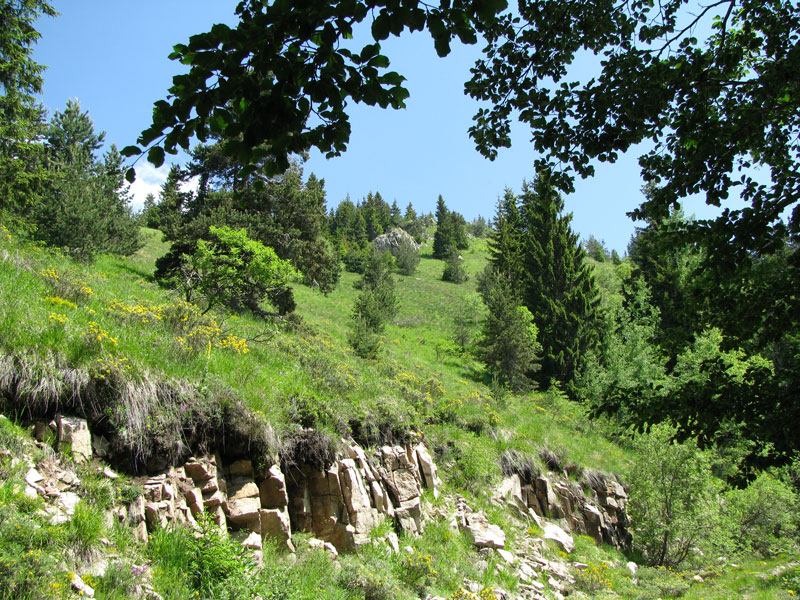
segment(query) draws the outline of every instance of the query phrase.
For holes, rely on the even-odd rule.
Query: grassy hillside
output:
[[[349,435],[367,446],[420,435],[434,452],[445,482],[445,497],[465,496],[473,507],[485,509],[490,521],[507,527],[511,547],[522,547],[536,531],[510,527],[512,514],[489,503],[490,492],[501,477],[500,456],[510,449],[542,466],[543,449],[551,451],[572,478],[589,468],[624,476],[635,457],[630,449],[611,440],[604,423],[591,420],[557,390],[536,391],[521,396],[497,392],[474,357],[456,352],[451,341],[453,317],[465,298],[475,293],[475,275],[486,264],[486,243],[478,240],[463,254],[470,280],[461,286],[441,281],[443,262],[430,257],[430,247],[423,248],[421,265],[413,276],[396,276],[401,306],[397,319],[387,329],[382,357],[373,361],[356,358],[346,341],[357,276],[345,272],[337,289],[327,296],[299,284],[295,289],[300,320],[266,320],[248,315],[204,315],[152,281],[154,260],[167,250],[159,232],[145,229],[146,247],[129,259],[101,256],[93,266],[79,264],[5,235],[0,240],[0,395],[3,413],[20,423],[32,415],[81,409],[114,430],[138,457],[130,466],[141,468],[149,456],[169,449],[178,455],[175,437],[187,445],[213,444],[222,437],[249,436],[273,453],[300,427],[315,427],[335,440]],[[433,521],[422,537],[400,540],[415,550],[411,555],[389,556],[371,546],[343,560],[341,570],[315,552],[301,552],[294,569],[275,556],[257,593],[266,598],[412,598],[431,593],[463,599],[479,596],[461,588],[464,578],[514,591],[519,582],[492,559],[486,560],[444,522]],[[132,553],[153,565],[153,586],[165,598],[192,598],[200,594],[181,575],[194,564],[184,548],[192,543],[181,533],[159,533],[144,547],[137,547],[123,531],[83,532],[63,527],[42,538],[21,539],[16,530],[44,527],[34,502],[25,500],[18,487],[25,468],[2,463],[0,546],[0,574],[4,578],[26,577],[19,569],[62,571],[55,556],[86,535],[90,546],[106,535],[115,551]],[[797,571],[774,571],[789,559],[741,562],[735,567],[684,574],[641,569],[636,586],[623,554],[580,537],[572,556],[547,545],[551,559],[589,565],[577,571],[576,591],[590,597],[791,598]],[[129,598],[130,575],[118,574],[121,583],[97,582],[98,598]],[[29,443],[17,425],[2,423],[2,444],[19,452]],[[210,551],[216,560],[234,551],[221,540]],[[49,556],[37,567],[33,562],[36,550]],[[54,576],[51,582],[64,598],[62,579]],[[28,598],[45,597],[34,584]],[[208,597],[225,597],[222,592],[205,590]],[[100,506],[94,496],[88,492],[89,506]],[[82,558],[78,555],[71,568],[79,569]],[[238,594],[231,578],[229,594]],[[91,470],[80,475],[92,482]]]

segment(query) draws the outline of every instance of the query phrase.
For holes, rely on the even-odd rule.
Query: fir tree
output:
[[[559,381],[570,386],[579,371],[584,357],[597,346],[600,326],[599,293],[576,235],[570,228],[571,215],[563,215],[564,201],[550,183],[548,173],[541,173],[532,185],[525,183],[520,200],[520,221],[524,235],[521,240],[521,270],[518,281],[522,302],[530,311],[539,329],[540,339],[544,350],[539,381],[544,384]]]
[[[509,277],[513,284],[521,275],[522,269],[521,265],[522,239],[523,231],[518,206],[518,200],[511,189],[506,188],[503,197],[498,199],[496,214],[493,223],[493,230],[490,236],[488,244],[490,255],[490,260],[495,269]]]

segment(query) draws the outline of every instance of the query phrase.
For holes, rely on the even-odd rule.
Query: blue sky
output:
[[[358,105],[351,107],[352,134],[348,150],[343,156],[328,160],[314,152],[304,169],[325,179],[329,206],[335,206],[349,194],[355,202],[371,191],[379,191],[388,202],[396,200],[403,209],[411,201],[418,212],[431,212],[440,193],[449,207],[462,213],[469,220],[480,214],[491,219],[497,199],[506,187],[519,191],[522,181],[533,177],[532,163],[535,158],[526,129],[518,126],[512,133],[512,148],[502,151],[493,163],[480,156],[466,133],[477,105],[463,94],[463,84],[480,49],[455,45],[450,57],[439,59],[426,32],[387,40],[383,49],[393,62],[391,67],[406,76],[411,96],[404,111],[394,111]],[[173,45],[219,22],[235,23],[233,0],[138,0],[129,3],[104,0],[63,0],[52,2],[61,16],[39,20],[38,29],[43,36],[36,47],[35,60],[47,66],[42,101],[50,113],[64,108],[67,100],[76,97],[94,120],[96,129],[106,131],[106,141],[122,147],[134,142],[140,131],[148,126],[153,103],[164,96],[173,76],[183,67],[167,59]],[[575,193],[565,198],[566,209],[573,213],[573,227],[583,238],[591,234],[623,253],[635,226],[625,214],[641,202],[641,180],[635,154],[624,156],[616,165],[599,165],[595,178],[577,182]],[[133,189],[134,206],[140,206],[147,192],[156,192],[166,176],[167,168],[156,170],[140,161]]]

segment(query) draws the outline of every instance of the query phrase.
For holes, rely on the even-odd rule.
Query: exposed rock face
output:
[[[511,504],[541,524],[541,517],[553,519],[562,530],[590,536],[598,542],[604,542],[621,548],[630,544],[629,523],[626,510],[628,497],[624,489],[617,481],[607,477],[598,477],[588,498],[581,486],[576,483],[556,478],[551,475],[537,477],[531,484],[523,485],[518,475],[512,475],[504,480],[492,496],[495,501]]]
[[[229,529],[245,546],[260,550],[264,539],[275,541],[292,552],[291,531],[308,532],[341,552],[369,542],[369,532],[385,518],[393,519],[396,526],[411,534],[422,532],[423,522],[421,495],[425,487],[437,498],[441,484],[436,465],[423,443],[379,447],[370,455],[353,441],[341,440],[342,455],[325,469],[305,464],[288,467],[284,473],[277,463],[258,473],[249,459],[224,464],[219,454],[193,457],[180,467],[171,467],[156,475],[140,480],[144,495],[126,505],[114,508],[113,517],[133,528],[136,538],[145,541],[149,531],[179,524],[197,527],[197,518],[205,512],[225,535]],[[627,495],[620,483],[608,477],[593,477],[588,495],[580,485],[548,474],[524,483],[517,474],[505,479],[492,498],[510,504],[545,530],[545,538],[553,539],[569,552],[573,543],[571,534],[587,534],[598,541],[624,547],[630,540],[626,509]],[[50,499],[48,511],[54,523],[69,521],[79,498],[75,491],[80,482],[73,472],[52,470],[46,465],[39,465],[27,472],[25,493]],[[477,547],[491,551],[505,548],[505,532],[459,500],[453,526],[468,531]],[[84,420],[60,416],[60,423],[61,441],[68,443],[75,459],[87,461],[92,457],[92,436]],[[118,476],[108,467],[101,472],[112,481]],[[47,427],[39,424],[33,430],[45,438]],[[94,439],[95,452],[102,453],[105,445]]]
[[[396,256],[399,250],[403,245],[407,245],[415,250],[419,250],[419,245],[414,241],[413,237],[404,230],[399,228],[395,228],[386,233],[376,237],[372,243],[380,250],[387,250]]]

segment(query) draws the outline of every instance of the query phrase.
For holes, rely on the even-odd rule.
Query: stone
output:
[[[106,466],[105,468],[104,466],[102,473],[106,478],[114,480],[119,479],[120,476],[111,469],[111,468]]]
[[[207,457],[192,458],[184,464],[184,469],[187,475],[193,479],[196,483],[209,481],[209,479],[216,478],[217,470],[216,465],[213,458]]]
[[[262,537],[260,533],[254,532],[249,532],[245,531],[237,535],[236,538],[240,542],[242,546],[255,550],[262,550]]]
[[[228,488],[228,501],[231,502],[231,501],[245,498],[259,498],[259,507],[261,503],[260,498],[259,488],[252,479],[238,478],[230,481]]]
[[[139,495],[128,507],[128,520],[135,525],[145,520],[145,503],[143,497]]]
[[[498,526],[489,523],[485,516],[481,513],[468,513],[465,518],[465,527],[472,537],[474,545],[479,548],[505,548],[506,537],[504,531]]]
[[[76,494],[72,492],[64,492],[59,496],[58,501],[58,505],[67,515],[71,516],[74,512],[75,508],[80,501],[80,497]]]
[[[268,472],[268,476],[259,484],[259,490],[262,507],[270,509],[287,507],[289,501],[287,493],[285,477],[278,465],[272,465]]]
[[[545,539],[554,541],[561,546],[565,552],[570,553],[574,548],[574,539],[560,527],[553,523],[545,523],[543,537]]]
[[[415,250],[419,250],[420,246],[415,241],[413,237],[404,230],[399,228],[393,228],[388,232],[378,236],[372,242],[377,249],[383,251],[387,250],[396,256],[401,248],[406,245]]]
[[[80,576],[73,572],[69,572],[70,579],[72,587],[80,595],[86,597],[93,598],[95,593],[94,589],[90,586],[84,582]]]
[[[355,462],[353,459],[342,459],[339,464],[339,480],[345,505],[347,509],[350,523],[354,526],[356,533],[367,533],[376,523],[376,518],[371,505],[370,498]]]
[[[262,509],[260,512],[260,522],[262,539],[266,539],[275,540],[279,546],[286,548],[291,552],[295,552],[291,539],[291,525],[288,510],[284,509]]]
[[[310,548],[326,551],[332,560],[336,560],[338,557],[338,552],[333,544],[324,541],[320,539],[315,538],[311,538],[308,543]]]
[[[512,553],[502,548],[498,548],[497,551],[498,555],[502,558],[505,563],[510,564],[514,564],[516,561],[516,559]]]
[[[638,570],[638,564],[632,561],[629,561],[626,565],[627,569],[635,576]]]
[[[399,539],[396,533],[392,531],[388,533],[384,536],[384,539],[393,553],[397,555],[400,551],[399,544]]]
[[[34,423],[33,430],[33,435],[36,440],[40,442],[46,441],[48,434],[49,430],[47,422],[38,421]]]
[[[259,497],[247,497],[228,501],[228,517],[232,524],[242,528],[247,528],[252,531],[260,533],[260,515],[261,507]]]
[[[187,505],[191,506],[194,505],[203,505],[203,498],[201,490],[198,488],[190,488],[184,491],[184,495]]]
[[[109,565],[108,560],[103,558],[99,558],[91,563],[85,571],[85,573],[89,575],[94,579],[103,578],[108,570]]]
[[[523,489],[519,475],[515,474],[504,479],[492,495],[493,502],[505,502],[522,509],[527,508],[527,503],[523,496]]]
[[[227,468],[229,475],[233,478],[240,477],[253,479],[254,474],[251,460],[239,460],[230,464]]]
[[[76,463],[81,463],[86,462],[91,459],[92,453],[92,445],[91,434],[86,420],[75,417],[60,416],[60,427],[62,438],[58,441],[70,444],[70,449],[72,456]]]
[[[32,486],[44,480],[44,477],[36,469],[32,468],[27,471],[25,478],[25,482]]]
[[[438,475],[438,469],[426,447],[422,443],[416,446],[416,455],[419,467],[425,486],[433,492],[434,498],[439,498],[439,489],[442,485]]]

